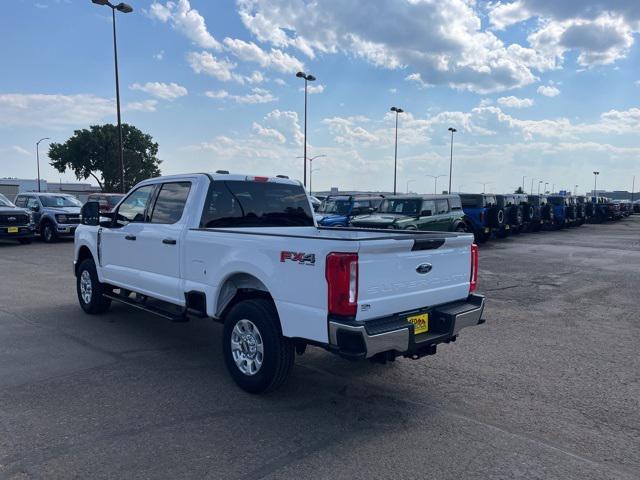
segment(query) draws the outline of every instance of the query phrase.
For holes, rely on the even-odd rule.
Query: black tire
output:
[[[30,244],[31,242],[31,238],[22,238],[18,239],[19,243],[24,245],[26,244]]]
[[[82,309],[89,314],[97,314],[106,312],[109,308],[111,304],[111,299],[104,297],[102,293],[106,293],[107,289],[104,284],[99,282],[94,260],[90,258],[82,261],[78,268],[76,283],[78,300]],[[88,292],[82,290],[82,282],[86,279],[86,275],[90,281],[91,287],[88,297],[86,294]]]
[[[500,207],[494,207],[488,210],[488,220],[489,226],[494,228],[498,228],[502,227],[505,222],[505,213]]]
[[[52,222],[47,220],[42,224],[40,233],[42,238],[45,243],[53,243],[57,241],[57,233]]]
[[[460,223],[454,227],[454,232],[459,233],[466,233],[469,231],[467,227],[464,223]]]
[[[266,299],[259,298],[242,301],[234,305],[224,318],[223,349],[225,362],[227,369],[238,386],[249,393],[257,394],[275,390],[282,386],[289,376],[294,363],[295,354],[293,341],[282,336],[278,315],[272,302]],[[236,362],[231,344],[236,326],[240,327],[246,319],[257,329],[257,336],[254,330],[254,340],[260,337],[263,351],[261,364],[255,373],[250,374],[242,371]],[[257,341],[253,344],[258,345]]]

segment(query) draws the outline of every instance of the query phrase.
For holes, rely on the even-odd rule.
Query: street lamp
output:
[[[398,115],[404,112],[404,110],[398,107],[392,106],[389,111],[395,112],[395,139],[394,162],[394,186],[393,190],[394,196],[396,193],[396,189],[397,167],[397,147],[398,141],[397,143],[398,133]]]
[[[577,183],[574,188],[574,195],[577,195],[579,185]]]
[[[594,197],[597,196],[597,177],[600,173],[599,171],[595,171],[593,172],[594,176]]]
[[[526,178],[523,174],[522,181],[522,192],[525,193],[526,193],[525,190],[525,178]]]
[[[486,185],[493,183],[494,182],[476,182],[478,183],[482,185],[483,185],[483,194],[486,193]]]
[[[538,183],[538,196],[540,193],[540,185],[544,183],[543,182],[541,179]]]
[[[533,195],[534,182],[534,178],[532,176],[531,181],[531,185],[530,194]]]
[[[409,191],[409,184],[416,181],[415,179],[409,179],[411,180],[407,180],[406,185],[406,192],[408,195]]]
[[[39,143],[45,140],[49,140],[49,137],[45,137],[36,142],[37,160],[37,176],[38,188],[38,192],[41,192],[40,172],[39,169]]]
[[[307,90],[308,82],[314,81],[317,79],[312,75],[300,71],[296,73],[296,78],[303,78],[305,82],[304,87],[304,152],[303,157],[304,167],[303,172],[304,178],[303,183],[306,188],[307,166],[307,106]]]
[[[452,166],[453,146],[453,134],[458,131],[452,127],[447,128],[449,129],[447,130],[451,132],[451,143],[450,164],[449,183],[449,187],[448,192],[451,193],[452,172]]]
[[[122,13],[130,13],[134,10],[129,4],[121,3],[114,5],[107,0],[92,0],[93,3],[102,6],[109,6],[112,10],[113,39],[114,49],[115,71],[116,91],[117,115],[118,131],[119,153],[119,162],[120,176],[121,192],[126,193],[124,178],[124,163],[122,135],[121,113],[120,104],[119,80],[116,35],[116,22],[115,11],[117,10]]]
[[[547,190],[547,187],[549,183],[550,182],[545,182],[544,185],[544,191],[545,193],[549,190]]]
[[[437,194],[437,180],[438,178],[446,176],[445,174],[435,176],[426,174],[426,176],[434,179],[434,194]]]
[[[312,161],[318,158],[325,157],[327,156],[323,154],[322,155],[318,155],[310,158],[308,159],[309,161],[309,191],[311,195],[312,193],[312,172],[313,170],[312,165]],[[305,157],[295,157],[299,159]]]

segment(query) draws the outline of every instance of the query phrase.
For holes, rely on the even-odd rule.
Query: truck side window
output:
[[[448,213],[449,209],[447,200],[441,199],[443,200],[436,200],[436,214],[441,215],[439,214],[444,214]]]
[[[151,223],[173,224],[177,222],[181,219],[191,186],[191,182],[173,182],[162,184],[161,188],[151,214]]]
[[[32,209],[39,207],[37,199],[33,197],[27,197],[27,205],[26,203],[27,208]]]
[[[144,214],[150,197],[156,185],[147,185],[137,189],[131,193],[127,197],[120,206],[117,212],[114,227],[121,227],[133,222],[145,222]]]
[[[423,200],[422,205],[421,216],[430,216],[435,215],[435,208],[436,210],[435,202],[432,200]]]
[[[15,201],[15,205],[22,208],[26,207],[26,198],[24,197],[17,197]]]

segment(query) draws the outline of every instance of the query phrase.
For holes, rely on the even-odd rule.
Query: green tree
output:
[[[520,194],[524,194],[524,189],[523,191],[522,187],[518,187],[516,191],[513,193]]]
[[[120,192],[120,182],[118,140],[118,131],[117,126],[110,124],[91,126],[87,129],[77,130],[65,143],[51,143],[49,150],[50,164],[60,172],[64,172],[68,169],[74,172],[78,180],[85,180],[91,177],[97,181],[101,189],[106,192]],[[160,166],[161,160],[157,159],[158,144],[153,141],[151,135],[144,133],[134,126],[123,123],[122,127],[125,177],[125,191],[140,181],[152,177],[160,175]]]

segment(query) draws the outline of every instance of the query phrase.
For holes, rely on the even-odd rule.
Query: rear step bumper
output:
[[[485,300],[483,295],[470,294],[467,299],[432,307],[405,312],[386,317],[364,321],[359,321],[331,318],[329,322],[329,330],[330,348],[342,356],[355,359],[372,357],[377,354],[388,353],[394,357],[400,355],[415,358],[435,353],[436,344],[454,341],[459,331],[463,328],[484,323],[482,316]],[[408,321],[407,316],[429,313],[429,331],[416,335],[414,331],[414,325]]]

